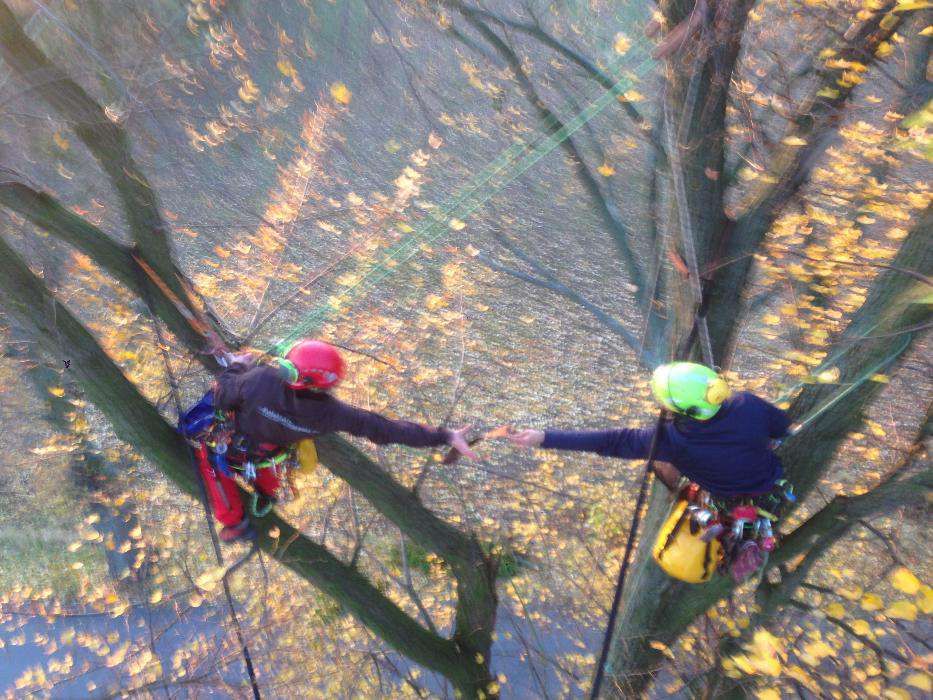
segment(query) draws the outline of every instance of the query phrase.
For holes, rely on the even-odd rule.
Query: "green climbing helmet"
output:
[[[689,362],[674,362],[656,367],[651,380],[651,389],[656,399],[668,410],[700,420],[708,420],[715,416],[722,404],[732,393],[726,381],[714,370],[701,364]]]

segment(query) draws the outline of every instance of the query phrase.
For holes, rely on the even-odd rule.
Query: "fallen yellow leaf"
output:
[[[921,587],[921,583],[914,574],[904,567],[899,567],[891,573],[890,578],[892,586],[898,590],[911,595],[917,593]]]
[[[352,94],[345,84],[341,82],[336,82],[331,85],[330,89],[330,93],[333,99],[338,103],[343,105],[347,105],[351,102]]]
[[[900,600],[891,604],[884,612],[889,617],[911,621],[916,621],[918,609],[914,603],[906,600]]]

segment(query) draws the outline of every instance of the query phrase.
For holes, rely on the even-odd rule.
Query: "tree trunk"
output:
[[[928,285],[891,268],[879,274],[866,299],[829,355],[844,349],[845,353],[840,359],[841,382],[858,382],[849,386],[808,385],[790,408],[790,415],[807,422],[801,431],[787,440],[780,453],[788,474],[801,496],[805,496],[826,469],[847,435],[859,425],[863,409],[873,400],[883,384],[869,380],[874,373],[883,371],[905,355],[933,314],[931,307],[922,295],[928,294]],[[623,698],[645,691],[663,660],[663,654],[649,644],[654,640],[670,646],[695,618],[724,597],[733,587],[731,579],[718,577],[703,585],[690,585],[668,578],[652,559],[650,551],[670,502],[665,488],[655,485],[632,573],[624,591],[623,603],[606,670],[609,682],[607,692]],[[913,270],[928,275],[933,265],[933,251],[927,243],[932,218],[930,209],[916,222],[891,266],[895,268]],[[882,337],[863,339],[864,334]]]
[[[851,99],[855,85],[844,86],[838,82],[839,70],[823,66],[817,72],[817,80],[796,114],[792,116],[785,134],[767,158],[767,176],[760,176],[737,208],[738,217],[733,226],[721,227],[712,243],[710,262],[722,264],[712,277],[708,292],[710,306],[709,325],[716,358],[727,358],[733,344],[742,307],[741,291],[746,289],[753,267],[753,254],[758,250],[770,228],[788,202],[808,180],[818,160],[835,138],[844,111]],[[878,46],[891,37],[901,24],[906,13],[891,13],[895,1],[887,0],[869,18],[849,32],[841,45],[836,48],[836,58],[868,64],[874,62]]]

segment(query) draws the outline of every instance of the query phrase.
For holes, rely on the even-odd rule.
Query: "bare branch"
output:
[[[624,340],[626,344],[634,350],[638,351],[639,342],[634,335],[617,320],[578,293],[552,277],[548,278],[539,277],[504,265],[495,261],[485,254],[481,253],[475,257],[489,268],[551,291],[577,304],[591,314],[598,321],[609,330]]]
[[[619,253],[632,282],[638,290],[637,295],[640,300],[645,293],[644,274],[634,254],[632,243],[635,239],[634,234],[622,220],[620,211],[604,194],[596,178],[590,170],[571,137],[562,140],[561,145],[571,158],[576,167],[577,173],[582,185],[598,206],[600,213],[610,230]],[[538,113],[541,119],[548,127],[549,133],[554,133],[564,128],[564,124],[545,104],[525,71],[521,60],[512,48],[481,19],[463,7],[458,7],[465,20],[488,41],[499,55],[505,60],[526,97]]]

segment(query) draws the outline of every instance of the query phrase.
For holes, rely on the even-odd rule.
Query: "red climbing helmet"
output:
[[[286,379],[288,386],[295,389],[310,388],[325,390],[333,387],[343,379],[345,372],[344,361],[336,348],[322,341],[304,339],[297,342],[285,353],[284,359],[280,359],[279,363],[287,373]]]

